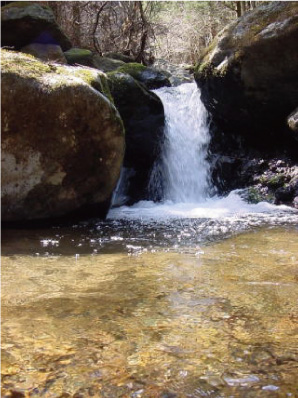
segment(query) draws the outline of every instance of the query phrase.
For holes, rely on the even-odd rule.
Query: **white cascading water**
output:
[[[155,94],[158,95],[163,103],[166,117],[165,140],[162,151],[161,163],[155,166],[159,171],[153,169],[150,188],[154,190],[154,184],[158,184],[157,179],[161,178],[163,182],[163,200],[171,201],[174,203],[197,203],[207,198],[209,190],[209,164],[206,158],[210,139],[209,130],[207,122],[207,112],[203,104],[200,99],[200,93],[195,83],[188,83],[175,87],[166,87],[161,89],[155,90]]]
[[[259,225],[271,218],[276,222],[283,219],[280,210],[289,214],[294,211],[286,206],[277,206],[264,202],[253,204],[245,202],[237,190],[232,192],[226,197],[212,196],[212,188],[210,182],[210,167],[207,160],[208,146],[210,138],[207,120],[207,113],[200,99],[200,92],[194,83],[188,83],[175,87],[166,87],[154,91],[163,102],[166,119],[165,141],[163,146],[161,159],[154,167],[149,188],[154,196],[162,200],[158,202],[148,201],[141,201],[131,206],[113,207],[108,215],[108,219],[131,219],[144,221],[176,219],[205,219],[229,220],[237,225],[239,220],[250,225],[253,219]],[[116,197],[126,197],[122,187]],[[225,224],[220,228],[226,228]]]

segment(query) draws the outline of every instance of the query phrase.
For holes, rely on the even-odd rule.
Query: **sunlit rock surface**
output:
[[[25,46],[21,48],[21,51],[25,53],[30,54],[37,58],[41,59],[43,61],[50,61],[59,63],[64,64],[68,63],[67,62],[65,57],[60,46],[59,45],[51,44],[46,44],[34,43]]]
[[[244,15],[221,32],[210,46],[198,65],[195,75],[196,80],[202,92],[202,100],[212,116],[213,120],[226,136],[244,137],[247,142],[261,149],[278,148],[284,141],[290,145],[292,137],[287,127],[287,116],[297,107],[298,97],[298,54],[297,50],[298,34],[298,2],[269,2]],[[294,140],[293,145],[298,145]]]
[[[195,78],[201,90],[201,99],[209,111],[211,124],[210,160],[212,165],[212,180],[220,193],[226,193],[235,188],[251,188],[251,197],[255,201],[263,199],[277,203],[294,204],[298,189],[295,177],[297,166],[298,143],[295,128],[295,110],[298,102],[298,54],[297,50],[298,34],[298,2],[268,2],[247,13],[222,31],[207,50],[196,69]]]
[[[112,192],[118,179],[124,153],[124,134],[122,121],[117,110],[108,98],[110,94],[104,75],[97,71],[81,68],[75,68],[43,63],[32,57],[21,53],[2,51],[2,221],[18,221],[61,217],[73,213],[103,217],[106,214]]]

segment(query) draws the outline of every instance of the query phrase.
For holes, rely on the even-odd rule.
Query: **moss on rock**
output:
[[[121,73],[128,74],[134,78],[138,80],[139,77],[140,79],[140,75],[146,70],[146,67],[143,65],[139,63],[128,63],[124,65],[118,68],[117,67],[117,72]]]
[[[4,73],[14,73],[21,77],[39,80],[45,84],[47,80],[50,82],[50,86],[49,90],[55,89],[57,85],[61,87],[64,85],[86,83],[104,95],[112,102],[113,102],[106,76],[103,72],[90,68],[68,66],[68,67],[52,63],[48,63],[42,62],[31,55],[14,52],[7,50],[2,50],[2,69]]]
[[[163,72],[153,68],[149,67],[145,67],[144,65],[137,63],[126,63],[126,64],[118,68],[116,72],[127,74],[131,76],[146,86],[147,89],[156,89],[165,86],[172,86],[167,75],[167,72],[163,73]]]
[[[243,145],[248,145],[261,150],[278,149],[283,145],[290,147],[295,137],[287,128],[286,119],[297,105],[298,81],[297,77],[298,63],[297,49],[298,35],[298,3],[292,2],[266,2],[237,20],[220,32],[203,56],[196,67],[195,79],[201,90],[201,97],[217,128],[225,134],[225,140],[236,137],[243,141]]]
[[[3,50],[1,59],[2,65],[2,220],[7,222],[62,217],[70,213],[100,217],[106,214],[111,196],[119,176],[124,154],[124,135],[123,124],[119,114],[115,107],[107,97],[107,84],[105,75],[95,70],[44,63],[31,56],[20,53]]]
[[[87,49],[75,48],[71,48],[71,49],[65,52],[64,54],[67,60],[67,61],[70,65],[77,64],[88,66],[92,66],[92,59],[93,55],[92,51],[91,51]]]

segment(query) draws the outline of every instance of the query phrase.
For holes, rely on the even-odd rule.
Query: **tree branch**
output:
[[[93,43],[94,47],[95,48],[97,52],[101,53],[101,49],[98,46],[98,45],[95,34],[98,27],[100,15],[105,7],[108,3],[108,1],[105,1],[101,6],[97,12],[96,18],[96,22],[95,22],[92,34],[93,39]]]

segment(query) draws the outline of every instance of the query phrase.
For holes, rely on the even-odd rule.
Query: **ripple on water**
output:
[[[95,254],[84,249],[83,254],[75,257],[78,249],[92,244],[91,240],[77,228],[78,235],[65,231],[62,241],[41,231],[41,238],[22,240],[21,253],[17,254],[17,240],[4,239],[2,252],[15,254],[2,257],[2,353],[2,397],[20,396],[69,397],[87,396],[122,397],[244,397],[295,397],[297,390],[297,375],[298,353],[297,347],[298,253],[297,229],[292,226],[256,229],[223,240],[200,244],[200,248],[190,243],[198,227],[188,224],[184,234],[187,244],[181,249],[150,251],[130,255],[144,247],[130,229],[126,237],[124,227],[121,233],[108,223],[107,227],[114,237],[119,233],[123,240],[112,240],[113,244],[132,245],[124,250],[112,249]],[[49,243],[43,250],[55,250],[56,255],[34,255],[36,247],[44,239],[59,241],[59,245]],[[173,239],[176,223],[166,238],[177,243],[177,237]],[[160,232],[155,231],[156,242],[162,244]],[[75,252],[73,244],[83,243]]]

